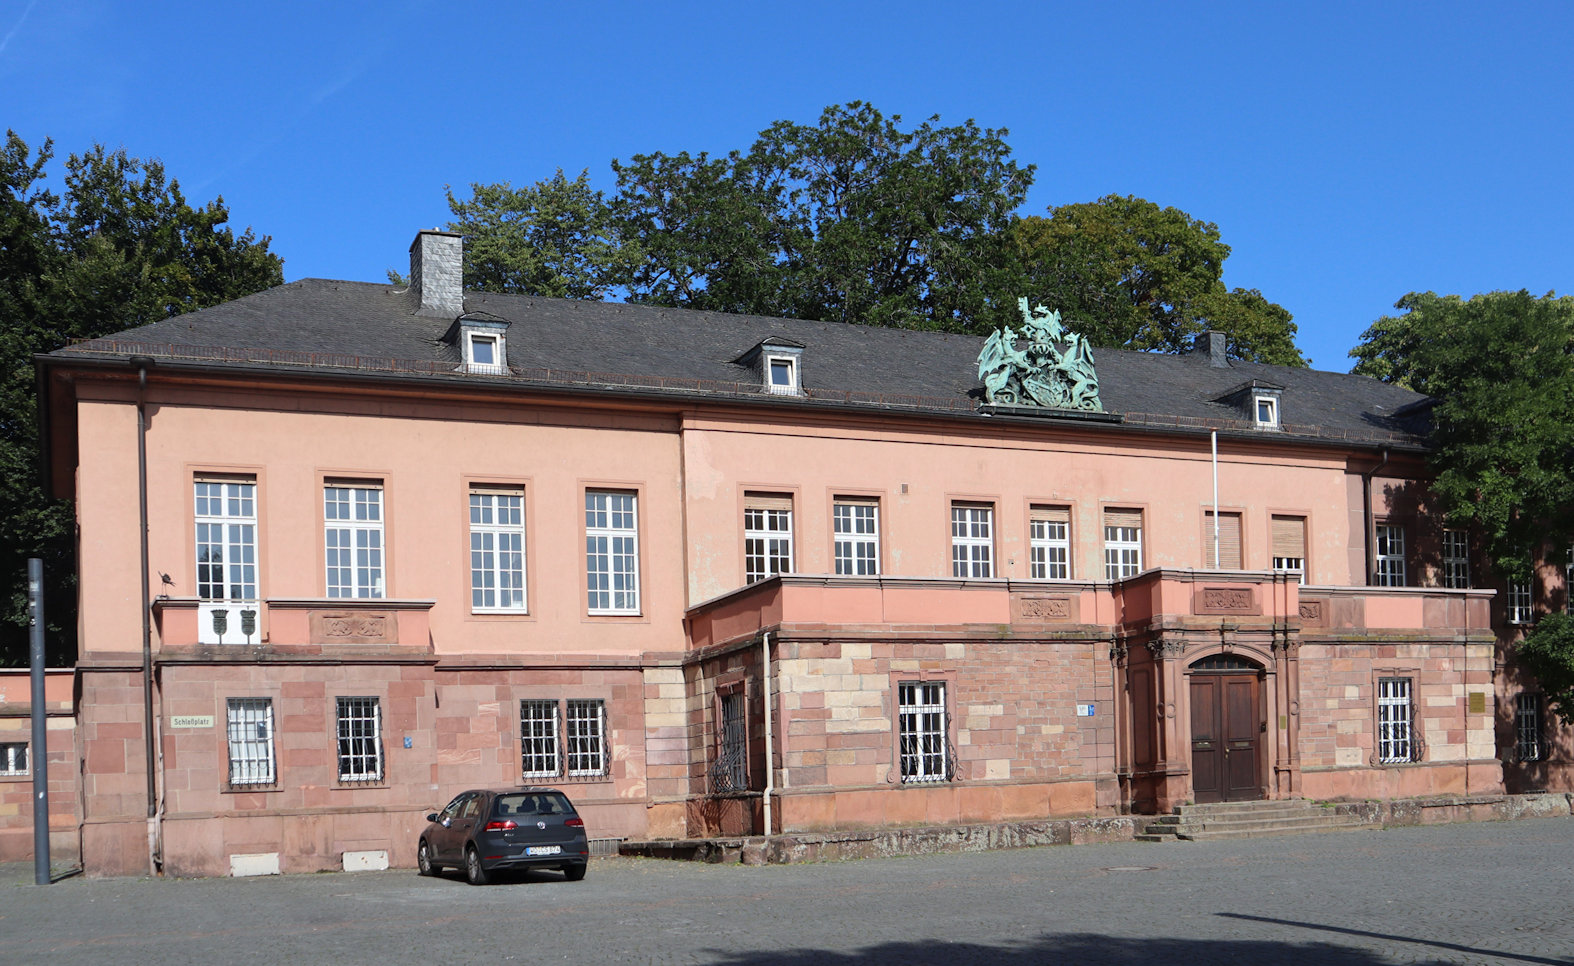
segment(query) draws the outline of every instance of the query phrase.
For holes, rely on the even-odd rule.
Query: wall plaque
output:
[[[1250,587],[1234,586],[1230,587],[1205,587],[1194,591],[1193,610],[1194,614],[1247,615],[1260,615],[1261,611],[1254,589]]]
[[[312,640],[316,643],[327,644],[397,644],[397,622],[393,614],[385,612],[354,612],[312,611],[310,618]]]
[[[180,729],[190,729],[213,728],[215,721],[214,715],[172,715],[167,718],[171,728]]]
[[[1015,599],[1015,619],[1023,621],[1070,621],[1075,620],[1073,601],[1070,597],[1060,596],[1051,597],[1045,596],[1023,596]]]
[[[1298,611],[1301,620],[1309,624],[1320,625],[1324,624],[1324,602],[1319,600],[1304,600],[1299,602]]]

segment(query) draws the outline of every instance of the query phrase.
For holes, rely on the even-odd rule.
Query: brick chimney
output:
[[[1227,353],[1227,336],[1224,332],[1212,331],[1206,331],[1195,334],[1191,354],[1205,356],[1210,367],[1230,367]]]
[[[417,315],[454,319],[463,314],[462,235],[434,229],[419,231],[410,248],[410,291],[418,301]]]

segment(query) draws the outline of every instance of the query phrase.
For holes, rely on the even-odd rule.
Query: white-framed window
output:
[[[324,488],[324,505],[327,596],[331,598],[382,598],[384,594],[384,533],[383,490],[380,485],[344,482],[327,484]]]
[[[200,643],[242,642],[247,639],[243,631],[242,611],[251,611],[250,625],[255,635],[255,620],[259,602],[257,556],[257,523],[256,482],[251,479],[197,479],[194,483],[194,504],[197,594],[199,599],[198,630]]]
[[[778,574],[791,573],[793,569],[793,520],[791,497],[745,493],[744,529],[745,583],[753,583]]]
[[[483,335],[476,333],[468,333],[469,363],[473,369],[483,371],[496,369],[498,366],[499,350],[497,337],[490,335]]]
[[[9,777],[26,776],[30,774],[29,765],[28,742],[0,742],[0,776]]]
[[[838,499],[833,504],[833,551],[836,574],[846,576],[872,576],[880,573],[879,528],[879,505],[875,500]]]
[[[384,768],[380,705],[378,697],[341,697],[336,698],[336,722],[338,777],[340,782],[357,783],[382,781]]]
[[[1378,679],[1378,761],[1385,763],[1407,762],[1413,760],[1413,727],[1412,680],[1407,677],[1383,677]]]
[[[1306,517],[1291,515],[1271,515],[1270,530],[1272,566],[1274,570],[1296,572],[1300,583],[1306,583]]]
[[[227,733],[229,780],[230,786],[270,785],[276,782],[273,705],[271,698],[228,698],[227,703]]]
[[[774,394],[796,395],[800,393],[799,383],[798,360],[794,355],[766,355],[765,360],[765,371],[768,391]]]
[[[1142,514],[1141,510],[1107,509],[1104,515],[1104,542],[1105,576],[1106,580],[1119,580],[1134,576],[1141,572],[1143,564],[1142,541]]]
[[[1029,575],[1031,579],[1054,580],[1066,580],[1071,578],[1069,528],[1069,509],[1062,507],[1035,506],[1030,509],[1029,530]]]
[[[748,789],[747,766],[747,731],[745,713],[746,704],[744,690],[740,687],[720,694],[717,703],[718,727],[715,763],[711,772],[713,790],[718,792],[739,791]]]
[[[463,354],[465,371],[474,373],[503,375],[508,373],[506,332],[508,327],[506,323],[476,319],[460,319],[461,334],[460,345]]]
[[[1462,529],[1444,529],[1443,534],[1442,559],[1442,569],[1443,587],[1450,589],[1466,589],[1470,587],[1469,557],[1468,532]]]
[[[902,783],[938,782],[948,780],[950,775],[945,681],[904,681],[898,683],[898,712],[900,775]]]
[[[566,701],[565,734],[567,774],[571,777],[597,776],[606,774],[609,757],[607,753],[605,701],[597,699],[591,700],[575,699]]]
[[[1403,587],[1407,585],[1405,554],[1405,534],[1402,526],[1391,524],[1382,524],[1375,527],[1376,547],[1374,573],[1374,585],[1379,586]]]
[[[1543,742],[1541,713],[1542,695],[1534,693],[1522,692],[1516,697],[1515,716],[1516,752],[1517,761],[1542,761],[1546,753]]]
[[[471,611],[479,613],[525,613],[527,609],[525,542],[524,495],[522,489],[478,488],[469,492]]]
[[[1257,429],[1279,429],[1279,414],[1278,399],[1272,395],[1256,395],[1253,398],[1254,424]]]
[[[960,578],[988,578],[994,576],[993,557],[993,506],[988,504],[953,503],[951,509],[952,555],[952,576]]]
[[[520,704],[520,722],[522,761],[522,778],[556,777],[562,774],[559,722],[559,703],[555,700],[523,700]]]
[[[1533,620],[1532,592],[1530,579],[1509,580],[1507,589],[1506,606],[1508,622],[1512,624],[1530,624]]]
[[[585,496],[586,545],[588,608],[591,614],[638,614],[640,606],[637,516],[636,493],[624,491],[587,490]]]

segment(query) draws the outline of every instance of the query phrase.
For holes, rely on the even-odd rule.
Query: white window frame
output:
[[[849,498],[833,501],[833,552],[835,573],[840,576],[874,576],[880,574],[880,509],[878,501],[853,499]]]
[[[1272,569],[1276,571],[1295,573],[1299,584],[1306,584],[1305,563],[1304,557],[1272,557]]]
[[[505,357],[504,337],[501,333],[468,331],[465,333],[466,367],[470,372],[500,374],[506,372],[507,368],[503,361]],[[492,362],[485,362],[479,358],[478,345],[488,345],[492,356]]]
[[[1507,583],[1506,606],[1506,616],[1508,623],[1518,625],[1531,624],[1534,618],[1531,579],[1512,579]]]
[[[521,769],[522,779],[558,777],[562,774],[561,722],[558,701],[553,699],[525,699],[520,702]]]
[[[1449,528],[1443,530],[1442,561],[1443,586],[1448,589],[1466,589],[1470,587],[1468,530]]]
[[[25,741],[17,742],[0,742],[0,777],[24,777],[30,775],[31,756],[29,754],[29,742]]]
[[[226,728],[229,784],[233,787],[267,786],[277,784],[277,775],[273,702],[271,698],[247,697],[239,698],[231,697],[226,702]]]
[[[987,579],[995,576],[994,559],[994,504],[954,501],[951,505],[951,542],[952,576],[961,579]]]
[[[933,680],[898,681],[897,688],[899,778],[904,785],[947,781],[951,778],[948,716],[946,698],[946,682]]]
[[[339,696],[335,698],[336,712],[336,740],[338,780],[342,783],[360,784],[380,782],[384,777],[384,751],[380,699],[374,696]]]
[[[1069,521],[1029,517],[1029,575],[1031,579],[1050,580],[1069,580],[1071,576],[1070,561]]]
[[[469,493],[471,613],[495,613],[526,614],[528,610],[525,503],[523,489],[508,488],[474,487]]]
[[[745,582],[751,584],[779,574],[793,573],[793,509],[774,506],[750,506],[745,496],[744,524]]]
[[[1142,527],[1118,526],[1105,524],[1104,532],[1105,579],[1113,581],[1135,576],[1142,572]]]
[[[1516,697],[1515,718],[1516,756],[1517,761],[1541,761],[1547,756],[1543,732],[1541,711],[1542,695],[1531,692],[1522,692]]]
[[[1253,395],[1253,415],[1255,427],[1259,429],[1276,429],[1280,428],[1278,400],[1275,396],[1263,394]],[[1267,413],[1265,418],[1264,411],[1266,407]]]
[[[241,643],[247,640],[243,632],[241,610],[252,610],[254,622],[259,605],[257,546],[258,522],[255,479],[198,478],[193,483],[193,496],[196,583],[198,600],[198,643]],[[214,613],[222,610],[225,630],[221,635],[214,625]]]
[[[567,777],[593,777],[607,774],[610,756],[607,752],[607,721],[605,701],[601,699],[567,699],[565,703],[564,724],[564,762]]]
[[[381,483],[345,481],[332,481],[324,484],[324,537],[327,597],[339,599],[380,599],[385,596],[386,562],[384,489]]]
[[[764,357],[762,367],[766,389],[772,394],[799,395],[801,391],[797,356],[789,354],[778,354],[766,353]],[[787,377],[785,382],[778,382],[776,378],[779,368]]]
[[[1374,527],[1374,569],[1373,578],[1375,586],[1407,587],[1405,547],[1405,534],[1403,526],[1396,524],[1379,524]]]
[[[587,611],[593,615],[638,615],[640,611],[639,538],[638,527],[638,496],[636,492],[625,490],[585,490]]]
[[[1395,676],[1377,678],[1378,704],[1377,760],[1381,763],[1402,763],[1414,760],[1413,679]]]

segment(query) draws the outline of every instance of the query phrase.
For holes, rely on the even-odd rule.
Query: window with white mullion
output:
[[[1068,524],[1062,520],[1035,518],[1030,520],[1030,577],[1034,579],[1070,579],[1069,555]]]
[[[562,774],[560,750],[558,702],[554,700],[524,700],[520,704],[522,768],[522,778],[555,777]]]
[[[1446,529],[1443,531],[1442,572],[1444,587],[1451,589],[1465,589],[1470,587],[1468,544],[1468,533],[1463,529]]]
[[[196,536],[197,595],[203,601],[253,602],[257,600],[256,532],[257,522],[254,481],[197,480],[194,487]]]
[[[586,491],[586,554],[588,609],[591,614],[638,614],[640,605],[639,592],[637,514],[635,493],[616,491]]]
[[[605,702],[600,700],[568,700],[566,704],[565,731],[567,774],[572,777],[597,776],[607,773]]]
[[[790,509],[754,507],[746,507],[744,528],[746,583],[752,583],[779,574],[790,573],[792,569],[792,513]]]
[[[1105,525],[1105,551],[1106,579],[1117,580],[1134,576],[1142,571],[1141,527],[1119,526]]]
[[[1378,758],[1380,762],[1391,763],[1411,761],[1413,751],[1411,682],[1409,678],[1392,677],[1378,679]]]
[[[1506,601],[1507,619],[1510,624],[1527,624],[1533,621],[1533,613],[1531,580],[1526,579],[1511,580],[1508,584]]]
[[[375,697],[340,697],[336,699],[337,713],[338,772],[340,782],[374,782],[383,779],[383,753],[379,699]]]
[[[498,490],[475,490],[469,494],[472,608],[476,612],[527,612],[523,493]]]
[[[870,576],[879,574],[879,546],[878,505],[871,502],[837,502],[833,507],[835,574],[851,576]]]
[[[329,484],[324,488],[325,542],[327,581],[327,596],[331,598],[380,598],[384,596],[384,537],[383,492],[381,487],[345,484]]]
[[[948,742],[944,682],[898,682],[898,719],[901,781],[905,783],[938,782],[948,780]]]
[[[1406,586],[1405,539],[1403,527],[1396,525],[1379,525],[1375,527],[1376,545],[1374,582],[1376,586]]]
[[[231,786],[272,784],[276,781],[273,710],[272,700],[268,698],[230,698],[227,702],[227,736],[229,767],[229,778]]]
[[[951,510],[953,576],[961,578],[988,578],[993,576],[993,506],[954,503]]]

